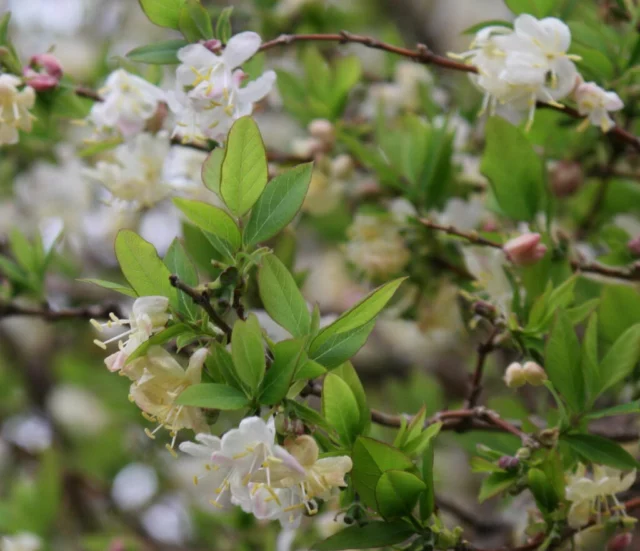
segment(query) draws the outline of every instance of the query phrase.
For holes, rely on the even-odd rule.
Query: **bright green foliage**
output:
[[[127,58],[133,61],[150,64],[165,65],[180,63],[177,57],[177,51],[189,43],[178,38],[174,40],[169,40],[136,48],[127,53]]]
[[[556,0],[505,0],[506,4],[513,13],[517,15],[524,13],[531,14],[538,18],[543,18],[551,15],[553,10],[557,3]]]
[[[159,26],[178,29],[179,25],[181,11],[186,0],[139,0],[141,6],[150,21]]]
[[[261,328],[257,319],[253,314],[245,321],[239,320],[234,324],[232,339],[232,354],[234,366],[240,379],[247,385],[251,393],[255,394],[263,378],[266,366],[265,359]]]
[[[274,348],[274,360],[266,374],[262,382],[260,394],[259,398],[261,403],[267,405],[275,405],[281,402],[286,396],[295,378],[296,373],[300,370],[307,360],[306,354],[304,350],[304,341],[300,339],[284,341],[276,344]]]
[[[233,387],[221,384],[209,383],[204,383],[188,387],[176,400],[176,404],[200,407],[209,409],[228,410],[236,410],[245,407],[249,404],[249,400],[245,394]]]
[[[347,383],[336,374],[330,373],[324,380],[322,399],[322,413],[327,420],[335,429],[343,446],[350,448],[358,435],[362,424],[360,420],[360,415],[358,403],[354,394]]]
[[[600,464],[607,465],[616,469],[625,470],[629,470],[638,468],[638,461],[619,445],[612,441],[602,437],[588,434],[577,434],[567,434],[562,437],[563,442],[567,443],[578,455],[581,459],[596,464]]]
[[[414,528],[404,521],[385,522],[375,521],[362,526],[353,526],[348,528],[313,546],[316,551],[337,551],[347,549],[367,549],[373,547],[387,546],[401,543],[409,538],[414,532]]]
[[[375,493],[378,506],[378,510],[384,518],[393,518],[400,517],[411,514],[417,502],[420,495],[426,488],[425,483],[412,473],[398,470],[388,470],[382,474],[376,485]]]

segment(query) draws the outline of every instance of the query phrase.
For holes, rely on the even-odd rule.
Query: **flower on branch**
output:
[[[34,106],[35,100],[35,92],[33,88],[29,86],[19,89],[17,88],[23,83],[18,77],[8,74],[0,74],[0,145],[15,144],[19,142],[19,130],[30,132],[32,127],[32,122],[35,117],[28,111]]]
[[[609,92],[592,82],[581,82],[574,91],[574,97],[580,114],[587,117],[584,122],[579,126],[580,130],[585,128],[590,124],[600,127],[603,132],[609,132],[616,124],[608,113],[621,110],[624,106],[623,102],[615,92]]]

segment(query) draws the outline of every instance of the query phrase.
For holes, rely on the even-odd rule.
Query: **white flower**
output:
[[[484,203],[479,197],[473,197],[468,201],[455,197],[448,200],[442,212],[430,211],[430,217],[436,220],[439,224],[447,226],[452,225],[463,231],[470,231],[476,228],[481,221],[486,211]]]
[[[112,194],[113,198],[125,205],[131,205],[137,208],[149,207],[164,199],[171,191],[171,187],[165,178],[164,168],[171,146],[167,133],[162,132],[155,135],[147,133],[142,133],[138,135],[131,141],[118,146],[113,152],[113,161],[99,161],[94,169],[85,169],[85,174],[102,185]]]
[[[479,246],[463,248],[465,262],[470,273],[475,277],[477,287],[486,293],[490,301],[504,314],[508,315],[511,311],[511,305],[513,297],[513,290],[505,272],[507,262],[504,254],[501,250]]]
[[[265,97],[270,91],[275,81],[275,72],[269,71],[244,87],[240,87],[247,75],[238,67],[254,55],[259,49],[261,42],[260,36],[252,32],[245,32],[232,37],[220,55],[214,53],[202,44],[191,44],[178,51],[178,58],[182,63],[176,71],[178,90],[168,93],[168,104],[177,119],[173,134],[181,136],[184,142],[208,139],[223,141],[234,120],[238,118],[252,113],[254,103]]]
[[[199,408],[174,404],[175,400],[187,387],[200,383],[202,370],[208,351],[203,348],[193,353],[185,370],[170,353],[158,346],[152,346],[146,355],[132,362],[126,374],[133,380],[130,390],[130,398],[145,413],[148,420],[159,423],[158,427],[152,432],[146,429],[147,435],[153,438],[155,433],[163,426],[170,431],[173,438],[171,445],[166,446],[172,453],[178,429],[188,428],[198,432],[204,432],[208,430],[203,414]]]
[[[583,82],[578,85],[574,92],[574,97],[580,114],[588,117],[580,127],[585,127],[590,123],[595,126],[599,126],[603,132],[607,132],[616,125],[608,112],[621,110],[624,106],[623,102],[615,92],[607,92],[596,84],[592,82]]]
[[[31,131],[34,116],[28,111],[34,106],[35,100],[35,92],[32,87],[27,86],[20,90],[17,88],[23,82],[15,76],[7,74],[0,74],[0,146],[8,144],[16,144],[19,140],[19,130],[27,132]]]
[[[96,435],[104,429],[109,422],[109,416],[98,396],[81,387],[68,384],[61,384],[54,387],[47,397],[47,407],[57,425],[62,427],[71,434],[81,436],[89,436]]]
[[[118,69],[110,74],[104,86],[99,92],[103,99],[102,103],[97,101],[92,108],[88,118],[89,122],[95,126],[99,132],[116,129],[125,137],[130,137],[142,131],[146,123],[155,113],[160,102],[165,101],[165,94],[162,90],[145,80],[122,69]]]
[[[4,536],[0,543],[0,551],[39,551],[42,546],[42,540],[34,534],[28,532],[24,532],[11,536]]]
[[[572,502],[568,515],[569,526],[576,529],[588,524],[592,515],[610,511],[609,500],[615,505],[614,511],[620,511],[624,514],[624,508],[617,499],[615,494],[626,491],[635,483],[636,473],[635,469],[624,476],[620,470],[594,464],[592,477],[586,476],[586,467],[580,463],[576,472],[568,477],[566,492],[566,498]]]
[[[316,160],[308,191],[301,209],[313,216],[326,216],[335,210],[343,199],[347,181],[353,173],[353,160],[347,154],[342,154],[332,159],[324,156]]]
[[[364,272],[368,277],[385,279],[401,271],[410,260],[410,253],[400,232],[401,227],[389,215],[364,214],[360,213],[355,216],[352,224],[347,231],[349,241],[345,247],[346,258]]]
[[[100,331],[116,326],[128,325],[129,329],[105,341],[94,340],[94,343],[106,350],[106,345],[117,340],[118,341],[119,351],[106,358],[105,362],[110,371],[118,371],[122,369],[129,355],[154,333],[163,329],[170,317],[167,311],[169,304],[169,298],[162,296],[147,296],[136,299],[132,307],[132,313],[129,319],[120,319],[114,314],[110,314],[110,320],[102,324],[93,319],[90,323]],[[120,340],[127,335],[126,341]]]

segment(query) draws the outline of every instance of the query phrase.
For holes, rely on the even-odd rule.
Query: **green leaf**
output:
[[[640,359],[640,322],[626,330],[615,342],[603,359],[599,368],[600,382],[598,395],[625,379],[633,370]]]
[[[325,377],[323,386],[322,397],[322,413],[329,423],[335,428],[340,440],[345,447],[351,448],[358,434],[361,426],[360,421],[360,414],[357,401],[348,384],[337,375],[330,373]]]
[[[277,323],[288,331],[295,337],[301,337],[309,334],[311,318],[305,301],[292,276],[282,262],[273,253],[262,258],[262,264],[258,274],[258,282],[260,297],[267,312],[273,319]]]
[[[348,549],[366,549],[384,547],[402,543],[415,533],[415,529],[405,522],[399,520],[392,522],[388,522],[374,521],[362,526],[353,525],[335,534],[322,542],[313,545],[314,551],[338,551]]]
[[[166,27],[174,29],[178,29],[181,9],[186,0],[139,0],[141,7],[151,22],[162,27]]]
[[[377,288],[361,301],[342,315],[334,322],[320,331],[310,345],[310,357],[317,360],[316,353],[331,339],[339,335],[345,334],[362,327],[374,320],[394,294],[398,288],[406,278],[399,278],[383,285]]]
[[[518,476],[517,472],[508,471],[506,472],[495,472],[484,479],[481,488],[478,498],[478,501],[481,503],[492,497],[493,497],[513,486],[518,480]]]
[[[598,322],[597,313],[591,315],[584,334],[581,350],[581,370],[584,376],[586,390],[591,403],[599,393],[600,386],[598,344]]]
[[[239,390],[233,387],[222,384],[210,383],[204,383],[193,385],[188,387],[176,398],[175,403],[181,405],[221,410],[237,410],[246,407],[249,403],[247,396]]]
[[[334,368],[342,364],[350,359],[362,348],[375,325],[375,319],[369,323],[346,332],[339,333],[331,336],[311,353],[310,351],[310,358],[328,369]]]
[[[529,489],[530,489],[540,510],[547,513],[556,509],[559,502],[559,498],[556,494],[553,487],[545,474],[542,470],[536,468],[532,468],[527,472]]]
[[[221,12],[216,23],[215,37],[221,41],[225,44],[228,42],[232,35],[231,20],[231,16],[233,12],[233,6],[223,8]]]
[[[539,211],[543,209],[545,201],[544,166],[524,132],[507,121],[499,117],[492,117],[486,124],[486,145],[480,170],[490,181],[492,190],[499,205],[504,214],[513,219],[531,221]]]
[[[385,518],[396,518],[411,514],[415,506],[422,491],[426,489],[425,483],[413,474],[404,471],[396,470],[390,470],[383,473],[377,483],[375,492],[378,505],[378,512]]]
[[[262,337],[262,332],[256,316],[252,314],[246,321],[238,320],[234,325],[232,335],[232,352],[233,362],[240,378],[251,390],[253,394],[258,388],[263,378],[266,367],[265,354]]]
[[[461,34],[468,35],[466,34],[471,34],[475,35],[479,31],[487,27],[492,26],[498,26],[513,29],[513,23],[508,21],[502,20],[484,20],[465,29]]]
[[[442,427],[442,423],[438,422],[430,425],[417,436],[411,439],[408,439],[406,443],[402,448],[402,449],[408,456],[421,455],[427,448],[439,433]]]
[[[197,286],[199,282],[198,274],[196,269],[179,240],[176,237],[165,254],[164,263],[170,272],[177,275],[185,284],[193,287]],[[178,295],[178,311],[192,321],[198,319],[198,307],[189,296],[181,292]]]
[[[250,218],[244,231],[244,241],[248,247],[264,241],[274,236],[291,222],[303,204],[311,179],[313,168],[313,163],[306,163],[285,172],[275,177],[267,186],[253,207]]]
[[[598,326],[600,338],[604,340],[607,345],[611,345],[629,328],[637,323],[640,318],[640,295],[635,288],[622,285],[607,285],[602,295],[598,313],[599,326]]]
[[[550,14],[555,6],[557,0],[505,0],[505,3],[512,12],[517,15],[525,13],[533,15],[538,18],[544,18]]]
[[[222,164],[225,153],[224,149],[218,147],[209,154],[203,164],[202,169],[202,179],[206,187],[215,193],[220,197],[220,185]]]
[[[213,364],[219,373],[222,379],[229,385],[248,394],[249,389],[240,378],[234,364],[232,355],[228,352],[224,346],[219,343],[215,343],[210,352]]]
[[[585,401],[584,382],[580,364],[580,346],[572,324],[565,312],[561,310],[558,313],[546,346],[544,367],[550,380],[574,411],[580,411],[584,405]]]
[[[116,283],[104,280],[88,278],[87,278],[77,280],[81,282],[89,283],[123,294],[130,297],[137,298],[138,295],[131,287]]]
[[[186,3],[190,0],[185,0],[185,4],[182,8],[180,14],[178,26],[180,31],[186,40],[192,43],[199,42],[203,37],[196,23],[193,18],[191,11]]]
[[[179,49],[188,45],[187,41],[180,39],[173,39],[143,46],[135,48],[126,54],[127,58],[133,61],[138,62],[157,65],[163,65],[178,64],[179,62],[177,55]]]
[[[358,431],[359,434],[364,434],[370,425],[371,421],[371,416],[367,401],[366,394],[356,370],[350,362],[346,362],[331,372],[342,378],[347,384],[351,390],[357,402],[359,412],[360,424]]]
[[[420,497],[420,518],[424,521],[431,517],[435,509],[434,471],[433,473],[435,450],[435,445],[433,437],[428,442],[422,458],[422,477],[426,484],[426,488]]]
[[[247,212],[256,202],[265,188],[268,179],[267,158],[263,142],[258,128],[254,120],[247,116],[239,119],[234,123],[229,133],[225,150],[225,155],[222,165],[220,190],[222,197],[226,204],[233,213],[240,216]]]
[[[211,19],[207,10],[202,5],[199,0],[186,0],[186,7],[188,10],[191,18],[199,32],[201,37],[206,40],[211,39],[214,37]]]
[[[242,240],[239,228],[231,216],[219,208],[203,202],[181,198],[174,198],[173,202],[186,216],[190,221],[203,230],[217,239],[216,243],[226,255],[232,257],[240,249]]]
[[[380,441],[365,437],[358,437],[353,447],[352,455],[353,467],[351,475],[355,489],[365,505],[374,509],[377,507],[375,492],[377,483],[383,472],[390,470],[410,470],[414,468],[413,462],[401,451]]]
[[[290,388],[296,373],[307,361],[307,357],[304,348],[304,341],[300,339],[296,340],[288,340],[277,343],[274,348],[274,360],[271,366],[267,372],[262,383],[260,397],[260,403],[266,405],[277,405],[285,398]]]
[[[153,335],[139,346],[127,357],[126,364],[130,364],[137,359],[146,355],[150,347],[164,344],[182,334],[190,332],[189,326],[184,324],[175,324]]]
[[[638,462],[625,450],[621,446],[614,442],[605,438],[588,434],[568,434],[561,436],[561,440],[565,442],[580,456],[591,463],[605,465],[622,470],[629,470],[638,468]]]
[[[303,421],[307,426],[316,426],[322,428],[328,432],[333,432],[333,429],[321,415],[315,410],[301,403],[299,403],[293,400],[286,400],[286,410],[297,418]]]
[[[640,399],[632,402],[626,403],[590,413],[583,417],[588,420],[593,420],[611,416],[631,414],[636,414],[640,413]]]
[[[115,253],[121,269],[126,279],[139,296],[152,296],[156,295],[168,297],[173,308],[178,308],[178,298],[176,289],[171,285],[169,280],[170,272],[159,257],[153,245],[143,239],[133,231],[127,230],[120,230],[115,241]]]

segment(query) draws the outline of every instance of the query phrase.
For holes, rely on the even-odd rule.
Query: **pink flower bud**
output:
[[[631,254],[637,257],[640,257],[640,235],[638,235],[638,236],[630,240],[627,244],[628,249]]]
[[[37,91],[45,91],[57,87],[59,82],[58,78],[48,74],[38,73],[30,68],[24,68],[23,73],[25,78],[25,82],[32,88]]]
[[[508,258],[516,265],[520,266],[534,264],[545,256],[547,249],[546,245],[540,243],[542,237],[537,233],[527,233],[510,240],[502,247]]]
[[[63,69],[59,60],[53,55],[49,53],[44,53],[33,56],[30,60],[30,66],[36,69],[42,68],[49,75],[59,80],[63,74]]]
[[[510,470],[517,468],[520,462],[517,457],[507,456],[502,456],[498,461],[498,465],[501,469]]]
[[[203,43],[203,44],[206,48],[212,52],[217,55],[221,53],[222,51],[222,43],[220,40],[216,39],[211,39],[204,42]]]
[[[564,160],[557,163],[550,173],[550,183],[552,192],[557,197],[566,197],[575,193],[582,185],[584,181],[584,175],[581,165],[574,161]]]
[[[522,386],[526,384],[526,380],[522,365],[518,362],[514,362],[508,366],[505,372],[504,379],[506,385],[510,388],[517,388]]]
[[[632,534],[627,532],[628,533],[619,534],[613,537],[609,542],[607,549],[609,551],[622,551],[630,546],[632,541]]]
[[[525,379],[527,383],[533,386],[539,386],[543,384],[548,378],[546,373],[544,369],[537,363],[532,361],[527,361],[523,366],[523,370]]]

